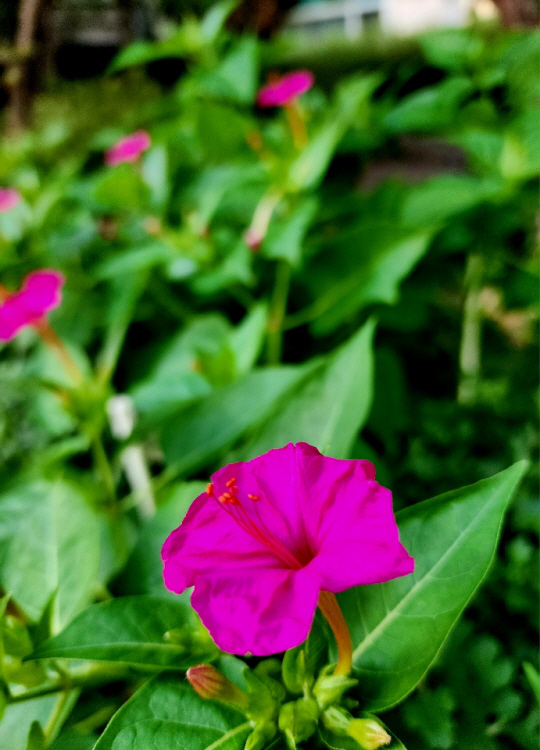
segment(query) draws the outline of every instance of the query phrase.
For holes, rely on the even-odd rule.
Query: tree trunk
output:
[[[539,7],[538,0],[494,0],[495,3],[499,10],[502,24],[507,27],[527,27],[536,26],[539,21]]]
[[[9,134],[18,134],[28,125],[31,105],[31,92],[29,76],[30,60],[33,50],[33,46],[39,11],[43,0],[20,0],[18,12],[18,22],[14,45],[14,61],[8,70],[6,76],[10,90],[10,100],[7,112],[7,130]]]

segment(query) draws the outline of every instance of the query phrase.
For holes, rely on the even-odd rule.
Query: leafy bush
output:
[[[253,657],[242,661],[219,653],[183,595],[176,599],[164,588],[159,550],[215,468],[293,442],[306,441],[332,457],[373,459],[381,482],[392,488],[403,542],[417,560],[417,576],[344,592],[339,599],[353,637],[356,686],[349,692],[364,711],[391,709],[384,721],[413,748],[534,748],[539,714],[533,699],[535,653],[538,523],[533,491],[538,473],[534,323],[537,316],[536,252],[532,241],[538,169],[538,79],[532,73],[540,51],[539,35],[457,30],[427,33],[409,64],[356,71],[326,89],[312,88],[292,107],[269,112],[253,106],[269,51],[250,35],[236,37],[222,29],[231,6],[215,5],[200,22],[188,20],[167,41],[131,45],[112,65],[116,77],[99,83],[91,100],[95,125],[78,116],[80,95],[44,98],[41,128],[1,146],[0,181],[19,190],[23,200],[0,216],[0,263],[6,289],[14,290],[28,271],[47,266],[66,274],[62,304],[48,316],[71,361],[66,372],[34,328],[27,327],[3,349],[0,367],[1,492],[0,507],[4,716],[0,726],[0,748],[117,748],[242,746],[253,728],[236,708],[199,698],[181,679],[188,666],[211,660],[240,688],[261,683],[265,663]],[[133,68],[166,56],[186,59],[188,72],[162,96]],[[152,145],[133,163],[104,166],[102,152],[136,128],[149,131]],[[501,550],[483,588],[455,630],[452,625],[490,568],[505,508],[522,470],[506,466],[525,458],[531,467],[503,528]],[[305,652],[317,667],[335,658],[333,637],[317,614]],[[349,748],[352,742],[323,730],[307,744]]]

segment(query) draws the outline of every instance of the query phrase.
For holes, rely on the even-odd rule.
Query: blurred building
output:
[[[348,38],[357,38],[368,25],[376,23],[384,32],[394,35],[409,35],[433,28],[466,26],[475,10],[485,17],[495,17],[498,11],[491,0],[304,0],[290,12],[286,28],[319,34],[341,33]]]

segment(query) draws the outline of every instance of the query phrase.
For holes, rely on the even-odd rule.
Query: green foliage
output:
[[[419,682],[434,659],[460,613],[484,577],[493,559],[504,512],[526,467],[522,464],[517,464],[496,477],[415,505],[397,514],[401,539],[415,559],[415,570],[412,575],[374,586],[352,589],[342,594],[340,600],[351,631],[354,646],[353,663],[358,678],[361,704],[369,710],[385,710],[400,702]]]
[[[326,47],[291,50],[226,30],[234,2],[223,2],[169,30],[161,41],[131,44],[118,55],[104,80],[53,89],[38,100],[36,129],[0,145],[0,183],[21,191],[20,205],[0,216],[0,269],[4,287],[16,290],[27,271],[55,267],[67,276],[61,305],[49,319],[67,349],[62,365],[30,326],[0,350],[0,546],[1,624],[0,747],[12,750],[169,749],[282,750],[296,745],[359,750],[355,739],[325,725],[321,714],[330,707],[342,717],[372,718],[365,711],[386,710],[392,749],[534,750],[539,723],[537,670],[538,520],[534,498],[538,468],[536,337],[538,258],[532,241],[537,203],[539,34],[474,28],[433,31],[403,45],[349,48],[330,60]],[[413,575],[338,595],[354,641],[354,680],[329,674],[336,644],[323,616],[317,612],[308,641],[279,659],[260,662],[220,654],[187,601],[164,590],[160,549],[217,467],[302,439],[335,458],[370,458],[381,482],[393,488],[402,541],[417,561]],[[295,55],[300,68],[313,65],[318,83],[289,110],[264,111],[253,104],[267,68],[287,69]],[[250,713],[198,696],[182,678],[186,668],[209,660],[250,696]],[[149,131],[153,146],[135,162],[106,168],[102,155],[119,137],[141,128]],[[144,66],[169,57],[185,61],[186,73],[166,91],[148,81]],[[475,382],[471,401],[455,400],[464,374]],[[476,288],[464,273],[471,252],[481,268]],[[531,467],[502,528],[503,515],[525,466]],[[476,370],[470,375],[466,332],[472,325]],[[63,369],[70,356],[83,377]],[[335,680],[322,698],[321,680]]]
[[[151,680],[132,697],[115,716],[96,745],[96,750],[105,750],[112,747],[134,750],[146,748],[151,744],[160,750],[164,750],[179,742],[199,750],[210,747],[231,750],[241,750],[251,730],[250,724],[238,710],[199,698],[190,688],[173,677],[161,676]]]
[[[94,605],[83,612],[63,632],[44,643],[32,654],[30,658],[67,658],[90,659],[102,661],[114,661],[160,668],[183,670],[214,655],[214,648],[210,639],[205,640],[203,632],[197,640],[197,624],[194,620],[194,614],[190,607],[182,602],[147,596],[135,597],[124,597]]]

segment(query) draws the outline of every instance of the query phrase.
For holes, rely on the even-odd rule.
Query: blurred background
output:
[[[366,395],[345,452],[373,460],[398,509],[491,475],[524,457],[531,461],[530,473],[511,509],[489,578],[448,640],[434,669],[410,698],[384,718],[409,749],[532,750],[538,747],[539,711],[522,663],[536,663],[538,636],[538,265],[537,222],[540,161],[540,45],[538,0],[251,0],[214,6],[208,0],[3,0],[0,4],[0,187],[16,187],[23,199],[13,210],[0,214],[0,272],[3,285],[15,290],[26,272],[39,267],[59,268],[67,277],[63,303],[50,319],[84,373],[95,373],[94,389],[76,402],[65,397],[65,380],[30,330],[0,349],[0,491],[62,476],[79,487],[98,518],[101,553],[85,602],[114,595],[162,592],[158,547],[186,503],[182,482],[204,480],[218,464],[316,433],[317,407],[350,386],[327,381],[329,392],[309,391],[310,384],[373,314],[378,324],[366,355],[373,367],[357,378]],[[300,142],[294,141],[285,111],[255,106],[257,89],[271,77],[298,69],[312,70],[316,85],[299,100]],[[81,701],[68,722],[64,748],[91,748],[101,725],[126,696],[94,692]],[[102,154],[121,137],[143,128],[153,143],[137,163],[105,167]],[[4,567],[0,580],[31,619],[38,620],[47,602],[28,594],[24,577],[8,584]],[[0,746],[17,750],[13,732],[28,713],[0,723]],[[13,531],[3,516],[0,496],[0,547]],[[246,241],[247,228],[262,230],[256,247]],[[33,679],[14,670],[15,680]]]

